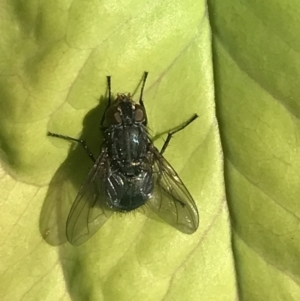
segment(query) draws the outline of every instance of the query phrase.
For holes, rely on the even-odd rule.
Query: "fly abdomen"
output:
[[[152,168],[146,171],[142,170],[139,175],[131,177],[130,176],[126,176],[122,173],[117,171],[112,173],[106,181],[106,191],[109,197],[109,206],[113,209],[119,211],[131,211],[145,204],[150,197],[154,186]]]

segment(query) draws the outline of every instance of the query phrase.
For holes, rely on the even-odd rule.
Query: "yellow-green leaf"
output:
[[[0,16],[1,31],[0,44],[0,155],[1,161],[0,204],[0,244],[0,300],[148,300],[237,300],[236,278],[231,246],[230,227],[223,177],[223,156],[215,110],[215,103],[209,15],[205,1],[113,1],[109,0],[41,1],[6,1],[1,5]],[[113,92],[134,92],[145,70],[150,73],[144,96],[151,135],[161,137],[154,142],[160,148],[165,137],[159,135],[179,125],[196,113],[200,116],[193,124],[175,136],[165,154],[194,197],[200,213],[200,227],[192,236],[183,234],[161,221],[140,213],[113,216],[86,244],[76,248],[67,243],[58,246],[54,245],[65,240],[64,227],[70,204],[91,165],[84,151],[63,141],[47,137],[47,131],[84,138],[95,154],[99,150],[101,139],[99,125],[105,106],[106,76],[111,74]]]

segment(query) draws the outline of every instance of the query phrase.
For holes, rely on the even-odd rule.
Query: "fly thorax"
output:
[[[129,167],[133,167],[137,165],[146,156],[147,150],[147,134],[145,129],[143,125],[139,124],[135,124],[131,125],[123,125],[119,126],[111,127],[107,134],[108,143],[107,143],[109,155],[113,161],[116,161],[125,166]]]

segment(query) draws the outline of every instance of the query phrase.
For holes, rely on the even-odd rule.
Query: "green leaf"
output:
[[[230,237],[230,226],[224,189],[222,152],[215,112],[209,17],[205,1],[101,1],[7,1],[0,11],[1,33],[0,64],[0,145],[1,149],[0,216],[1,241],[0,290],[1,300],[197,300],[236,300],[236,284]],[[145,70],[150,73],[145,92],[145,99],[151,135],[155,137],[184,122],[196,112],[200,117],[186,129],[175,136],[165,155],[182,179],[195,199],[200,213],[200,227],[194,235],[185,235],[160,220],[152,219],[142,213],[114,215],[85,245],[74,247],[67,243],[57,246],[51,246],[65,240],[64,228],[69,207],[91,165],[85,153],[79,148],[74,149],[65,141],[47,137],[47,131],[78,137],[84,137],[95,153],[100,150],[101,136],[98,128],[105,105],[106,75],[112,75],[112,92],[134,92]],[[163,137],[154,142],[157,147],[162,147]]]
[[[299,19],[300,3],[295,1],[216,1],[209,1],[209,11],[212,18],[214,66],[217,106],[217,111],[225,159],[225,175],[226,189],[233,229],[233,251],[236,265],[238,288],[241,300],[300,300],[299,277],[300,273],[299,208],[300,183],[299,170],[300,165],[299,154],[299,78],[300,62],[299,57],[300,43],[298,38],[300,27]]]

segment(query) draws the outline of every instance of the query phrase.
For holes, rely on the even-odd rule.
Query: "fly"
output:
[[[130,212],[146,204],[151,210],[168,223],[184,233],[191,234],[197,230],[199,222],[199,217],[196,205],[191,195],[175,171],[163,156],[163,154],[174,134],[182,130],[197,118],[197,114],[195,114],[181,126],[169,132],[161,151],[155,147],[147,131],[147,117],[143,99],[143,94],[148,74],[146,71],[143,78],[140,94],[139,103],[134,102],[130,94],[117,94],[116,100],[112,101],[111,86],[111,77],[107,76],[108,94],[108,103],[101,120],[101,130],[103,134],[103,142],[100,153],[96,159],[84,141],[67,136],[48,132],[48,136],[54,137],[76,142],[82,145],[94,164],[80,188],[69,213],[66,226],[66,233],[68,241],[74,245],[80,245],[90,238],[106,221],[114,212]]]

